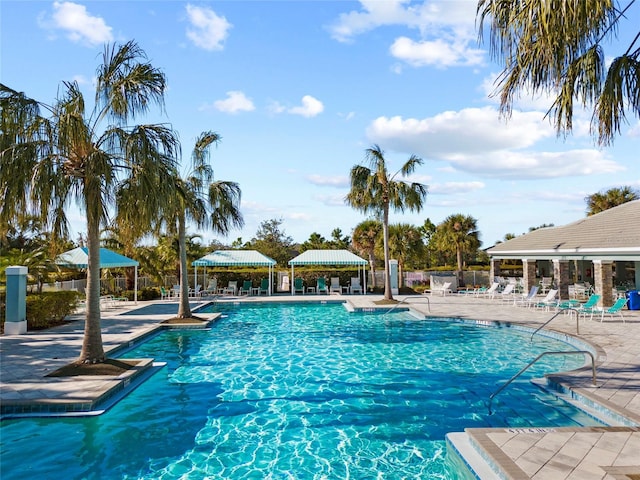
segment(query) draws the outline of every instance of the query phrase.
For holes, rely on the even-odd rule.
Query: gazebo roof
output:
[[[88,268],[88,249],[85,247],[79,247],[63,253],[58,256],[56,260],[56,264],[71,268]],[[139,265],[138,261],[129,258],[106,248],[100,248],[100,268],[135,267]]]
[[[289,265],[368,265],[367,261],[347,250],[307,250],[289,261]]]
[[[255,250],[219,250],[208,254],[201,258],[192,262],[192,266],[274,266],[277,262],[269,257]]]

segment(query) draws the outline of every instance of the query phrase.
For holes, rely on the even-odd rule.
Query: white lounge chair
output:
[[[330,293],[335,293],[333,292],[340,294],[342,293],[342,288],[340,284],[340,280],[339,277],[331,277],[330,282],[329,294]]]
[[[491,286],[485,291],[481,292],[479,296],[484,297],[492,298],[493,299],[501,283],[497,282],[493,282]]]
[[[447,293],[452,293],[452,289],[451,288],[452,282],[444,282],[443,284],[439,285],[432,286],[430,290],[430,294],[433,295],[434,293],[438,293],[443,296],[446,296]]]

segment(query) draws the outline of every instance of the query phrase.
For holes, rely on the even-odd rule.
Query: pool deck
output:
[[[640,476],[640,311],[624,311],[626,324],[619,319],[601,321],[581,319],[577,336],[575,315],[559,315],[548,325],[547,330],[576,337],[589,344],[596,353],[597,385],[592,386],[590,365],[576,371],[555,375],[552,381],[594,407],[597,412],[608,412],[618,419],[618,426],[573,428],[519,428],[470,429],[449,435],[449,446],[458,452],[482,480],[494,479],[577,480],[637,480]],[[46,331],[0,336],[0,401],[4,418],[17,414],[41,415],[47,411],[73,412],[85,414],[100,402],[106,403],[133,388],[153,365],[148,361],[137,370],[120,377],[46,377],[52,372],[78,358],[82,342],[84,325],[83,315],[76,315],[70,323]],[[406,300],[413,310],[429,316],[507,323],[537,328],[549,319],[553,313],[519,307],[493,300],[454,294],[445,296],[411,296]],[[176,314],[176,302],[151,302],[125,302],[102,312],[103,344],[107,353],[134,343],[157,330],[161,321]],[[383,308],[374,303],[381,296],[369,295],[313,295],[279,296],[267,297],[224,298],[218,301],[348,301],[355,308]],[[405,300],[405,296],[396,296],[396,300]],[[193,301],[193,306],[207,301]]]

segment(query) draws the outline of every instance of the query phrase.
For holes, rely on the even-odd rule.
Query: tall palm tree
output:
[[[640,194],[629,186],[624,186],[617,188],[612,188],[604,192],[600,192],[590,195],[585,198],[587,205],[587,216],[593,215],[627,202],[640,199]]]
[[[458,285],[463,285],[462,273],[464,265],[464,254],[473,252],[480,247],[479,233],[477,227],[477,222],[473,217],[460,214],[454,214],[447,217],[438,227],[435,235],[437,238],[435,239],[440,248],[445,248],[448,246],[453,246],[456,255],[457,267]]]
[[[87,278],[87,304],[84,337],[78,363],[97,363],[105,361],[100,322],[100,228],[108,223],[109,211],[120,191],[127,190],[128,201],[135,202],[140,218],[150,217],[162,207],[162,201],[174,187],[168,180],[175,169],[175,155],[178,144],[174,131],[162,124],[132,125],[138,115],[147,113],[153,104],[162,108],[166,83],[164,74],[147,62],[145,53],[134,41],[121,45],[106,45],[96,75],[95,107],[89,114],[85,110],[85,101],[77,82],[63,82],[61,92],[52,106],[30,98],[0,83],[0,129],[3,133],[0,143],[0,200],[4,206],[0,212],[0,225],[8,225],[26,211],[36,213],[51,229],[56,237],[67,237],[68,225],[65,209],[74,199],[86,215],[88,259]]]
[[[392,175],[388,172],[384,153],[378,145],[374,146],[366,150],[366,156],[369,166],[355,165],[350,171],[351,189],[345,199],[346,203],[364,213],[372,213],[381,220],[383,232],[385,271],[385,288],[384,299],[392,300],[389,266],[389,215],[390,209],[398,210],[402,212],[407,208],[411,211],[420,211],[427,194],[427,187],[419,183],[408,183],[402,180],[396,180],[397,176],[405,177],[411,174],[417,166],[423,163],[422,159],[413,155],[405,162],[399,170]]]
[[[180,270],[180,286],[181,292],[177,318],[193,318],[188,299],[188,276],[186,230],[187,221],[193,222],[198,228],[209,228],[216,233],[227,235],[232,227],[242,227],[244,223],[240,210],[241,192],[238,183],[227,181],[214,181],[214,172],[210,162],[210,151],[212,146],[218,144],[221,138],[216,132],[206,131],[200,134],[196,141],[191,157],[191,170],[185,177],[176,175],[172,180],[176,188],[175,193],[166,199],[162,211],[162,220],[168,231],[177,233]]]
[[[621,52],[605,52],[604,47],[615,45],[619,24],[631,18],[625,14],[634,4],[636,0],[628,0],[622,9],[615,0],[556,1],[534,0],[524,2],[519,0],[479,0],[477,8],[480,35],[484,34],[483,22],[488,19],[490,44],[493,56],[505,64],[498,86],[502,113],[510,114],[514,98],[520,91],[530,89],[534,93],[552,93],[557,96],[549,111],[553,116],[558,132],[571,132],[574,102],[593,110],[592,127],[601,145],[611,143],[625,121],[627,111],[640,118],[640,99],[638,80],[640,65],[640,30],[627,46],[621,45]]]
[[[377,240],[380,236],[382,232],[382,224],[377,220],[365,220],[356,226],[352,233],[352,246],[359,254],[367,256],[372,276],[371,288],[376,288],[376,267],[375,269],[376,262],[375,251]]]

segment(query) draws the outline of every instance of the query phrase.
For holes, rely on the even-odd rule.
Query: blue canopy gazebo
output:
[[[100,269],[106,268],[135,267],[134,300],[137,304],[137,290],[138,278],[137,269],[139,262],[111,250],[104,248],[100,248],[99,252],[100,258]],[[84,269],[88,268],[88,247],[79,247],[63,253],[58,256],[56,260],[57,265],[69,268]]]
[[[291,288],[293,293],[294,266],[299,265],[319,265],[336,266],[341,265],[356,266],[358,271],[358,276],[360,276],[360,267],[362,267],[363,287],[362,294],[366,293],[366,268],[368,261],[347,250],[321,250],[308,250],[295,257],[288,262],[291,267]]]
[[[269,296],[272,292],[272,285],[273,269],[277,262],[269,257],[255,250],[219,250],[208,254],[201,258],[192,262],[192,264],[195,268],[195,276],[197,284],[197,266],[205,267],[209,266],[220,267],[241,267],[250,266],[254,267],[267,266],[269,271]]]

